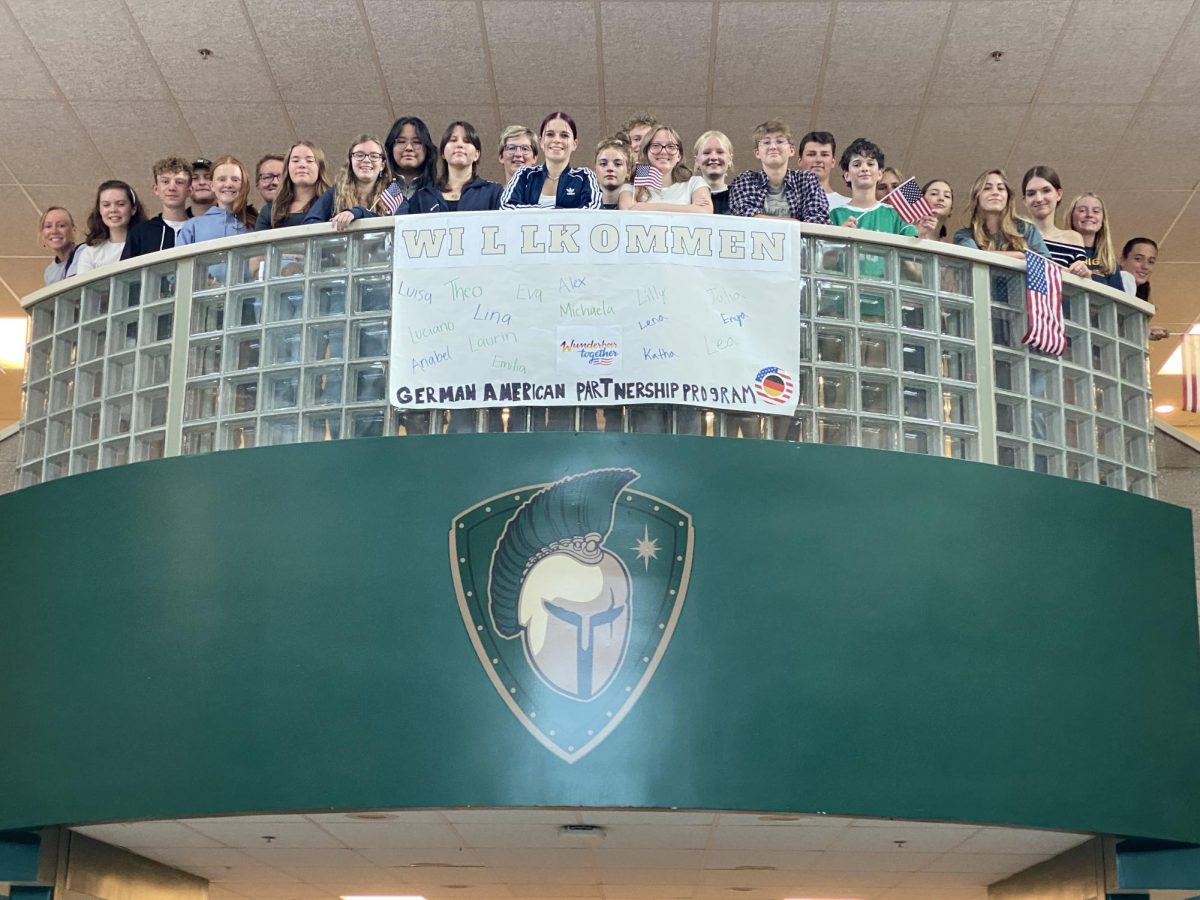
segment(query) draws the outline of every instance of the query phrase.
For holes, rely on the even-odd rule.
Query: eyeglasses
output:
[[[269,173],[261,173],[256,181],[261,184],[267,184],[273,182],[281,181],[281,174]]]
[[[681,152],[681,146],[676,143],[651,142],[647,146],[648,152],[667,152],[676,153]]]
[[[758,142],[758,146],[763,148],[776,147],[786,147],[790,145],[790,141],[783,139],[763,139]]]
[[[350,154],[351,159],[356,162],[365,162],[363,161],[379,162],[384,159],[384,155],[379,153],[358,152],[354,152]]]
[[[519,152],[527,154],[532,153],[533,149],[532,145],[528,144],[505,144],[502,150],[507,153],[514,153]]]
[[[422,146],[422,142],[418,139],[410,139],[398,138],[393,142],[393,146],[401,147],[406,146],[415,147]]]

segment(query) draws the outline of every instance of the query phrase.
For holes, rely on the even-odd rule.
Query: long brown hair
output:
[[[334,202],[332,211],[334,215],[357,206],[361,206],[376,213],[380,196],[393,179],[388,153],[383,144],[377,137],[367,134],[360,134],[351,143],[347,151],[345,164],[334,185]],[[380,172],[372,186],[365,202],[360,199],[358,183],[354,176],[351,155],[355,147],[367,143],[375,143],[384,157]]]
[[[968,223],[974,240],[979,249],[998,251],[1025,251],[1028,245],[1017,224],[1014,193],[1003,169],[992,169],[984,172],[976,180],[971,190],[971,198],[967,213]],[[979,205],[979,196],[988,177],[997,174],[1005,186],[1007,197],[1004,209],[1001,213],[998,233],[994,234],[987,232],[985,216]]]
[[[693,172],[684,160],[682,139],[677,131],[673,127],[663,124],[657,124],[652,131],[645,136],[639,149],[638,165],[650,165],[649,152],[649,145],[661,131],[667,131],[674,142],[679,148],[679,160],[671,171],[672,184],[685,183],[692,177]],[[639,202],[646,202],[650,197],[649,188],[642,186],[637,188],[635,199]]]
[[[284,162],[284,172],[277,195],[272,203],[270,227],[277,228],[282,226],[289,214],[290,207],[296,197],[296,186],[290,175],[290,157],[297,147],[305,147],[311,150],[318,166],[318,172],[314,196],[300,212],[307,212],[319,197],[332,186],[327,173],[325,156],[322,150],[310,141],[297,141],[289,149]]]
[[[121,180],[106,180],[99,185],[93,207],[88,216],[85,243],[90,246],[97,246],[110,239],[110,232],[100,213],[100,204],[101,194],[107,190],[123,190],[131,205],[132,211],[131,218],[127,225],[127,234],[136,225],[146,220],[135,192],[131,186]]]
[[[242,177],[241,186],[230,214],[252,231],[255,225],[256,212],[248,203],[250,184],[248,172],[244,164],[237,158],[230,155],[225,155],[214,160],[209,176],[215,181],[218,167],[225,165],[233,165],[238,167]]]

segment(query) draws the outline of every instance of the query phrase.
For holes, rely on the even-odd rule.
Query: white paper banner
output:
[[[794,409],[799,335],[800,226],[797,222],[701,215],[555,211],[409,215],[396,218],[389,393],[392,404],[407,409],[667,403],[776,414]]]

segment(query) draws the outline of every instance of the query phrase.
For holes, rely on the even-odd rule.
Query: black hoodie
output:
[[[135,226],[130,230],[121,256],[122,260],[175,247],[176,229],[166,224],[161,213]],[[186,215],[191,218],[190,209]]]

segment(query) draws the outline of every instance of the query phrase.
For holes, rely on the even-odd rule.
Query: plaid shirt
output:
[[[784,195],[792,218],[815,224],[830,224],[828,200],[816,176],[810,172],[790,170],[785,173],[783,185]],[[763,212],[768,191],[768,177],[763,171],[745,171],[735,178],[729,187],[729,205],[731,214],[742,216],[754,216]]]

